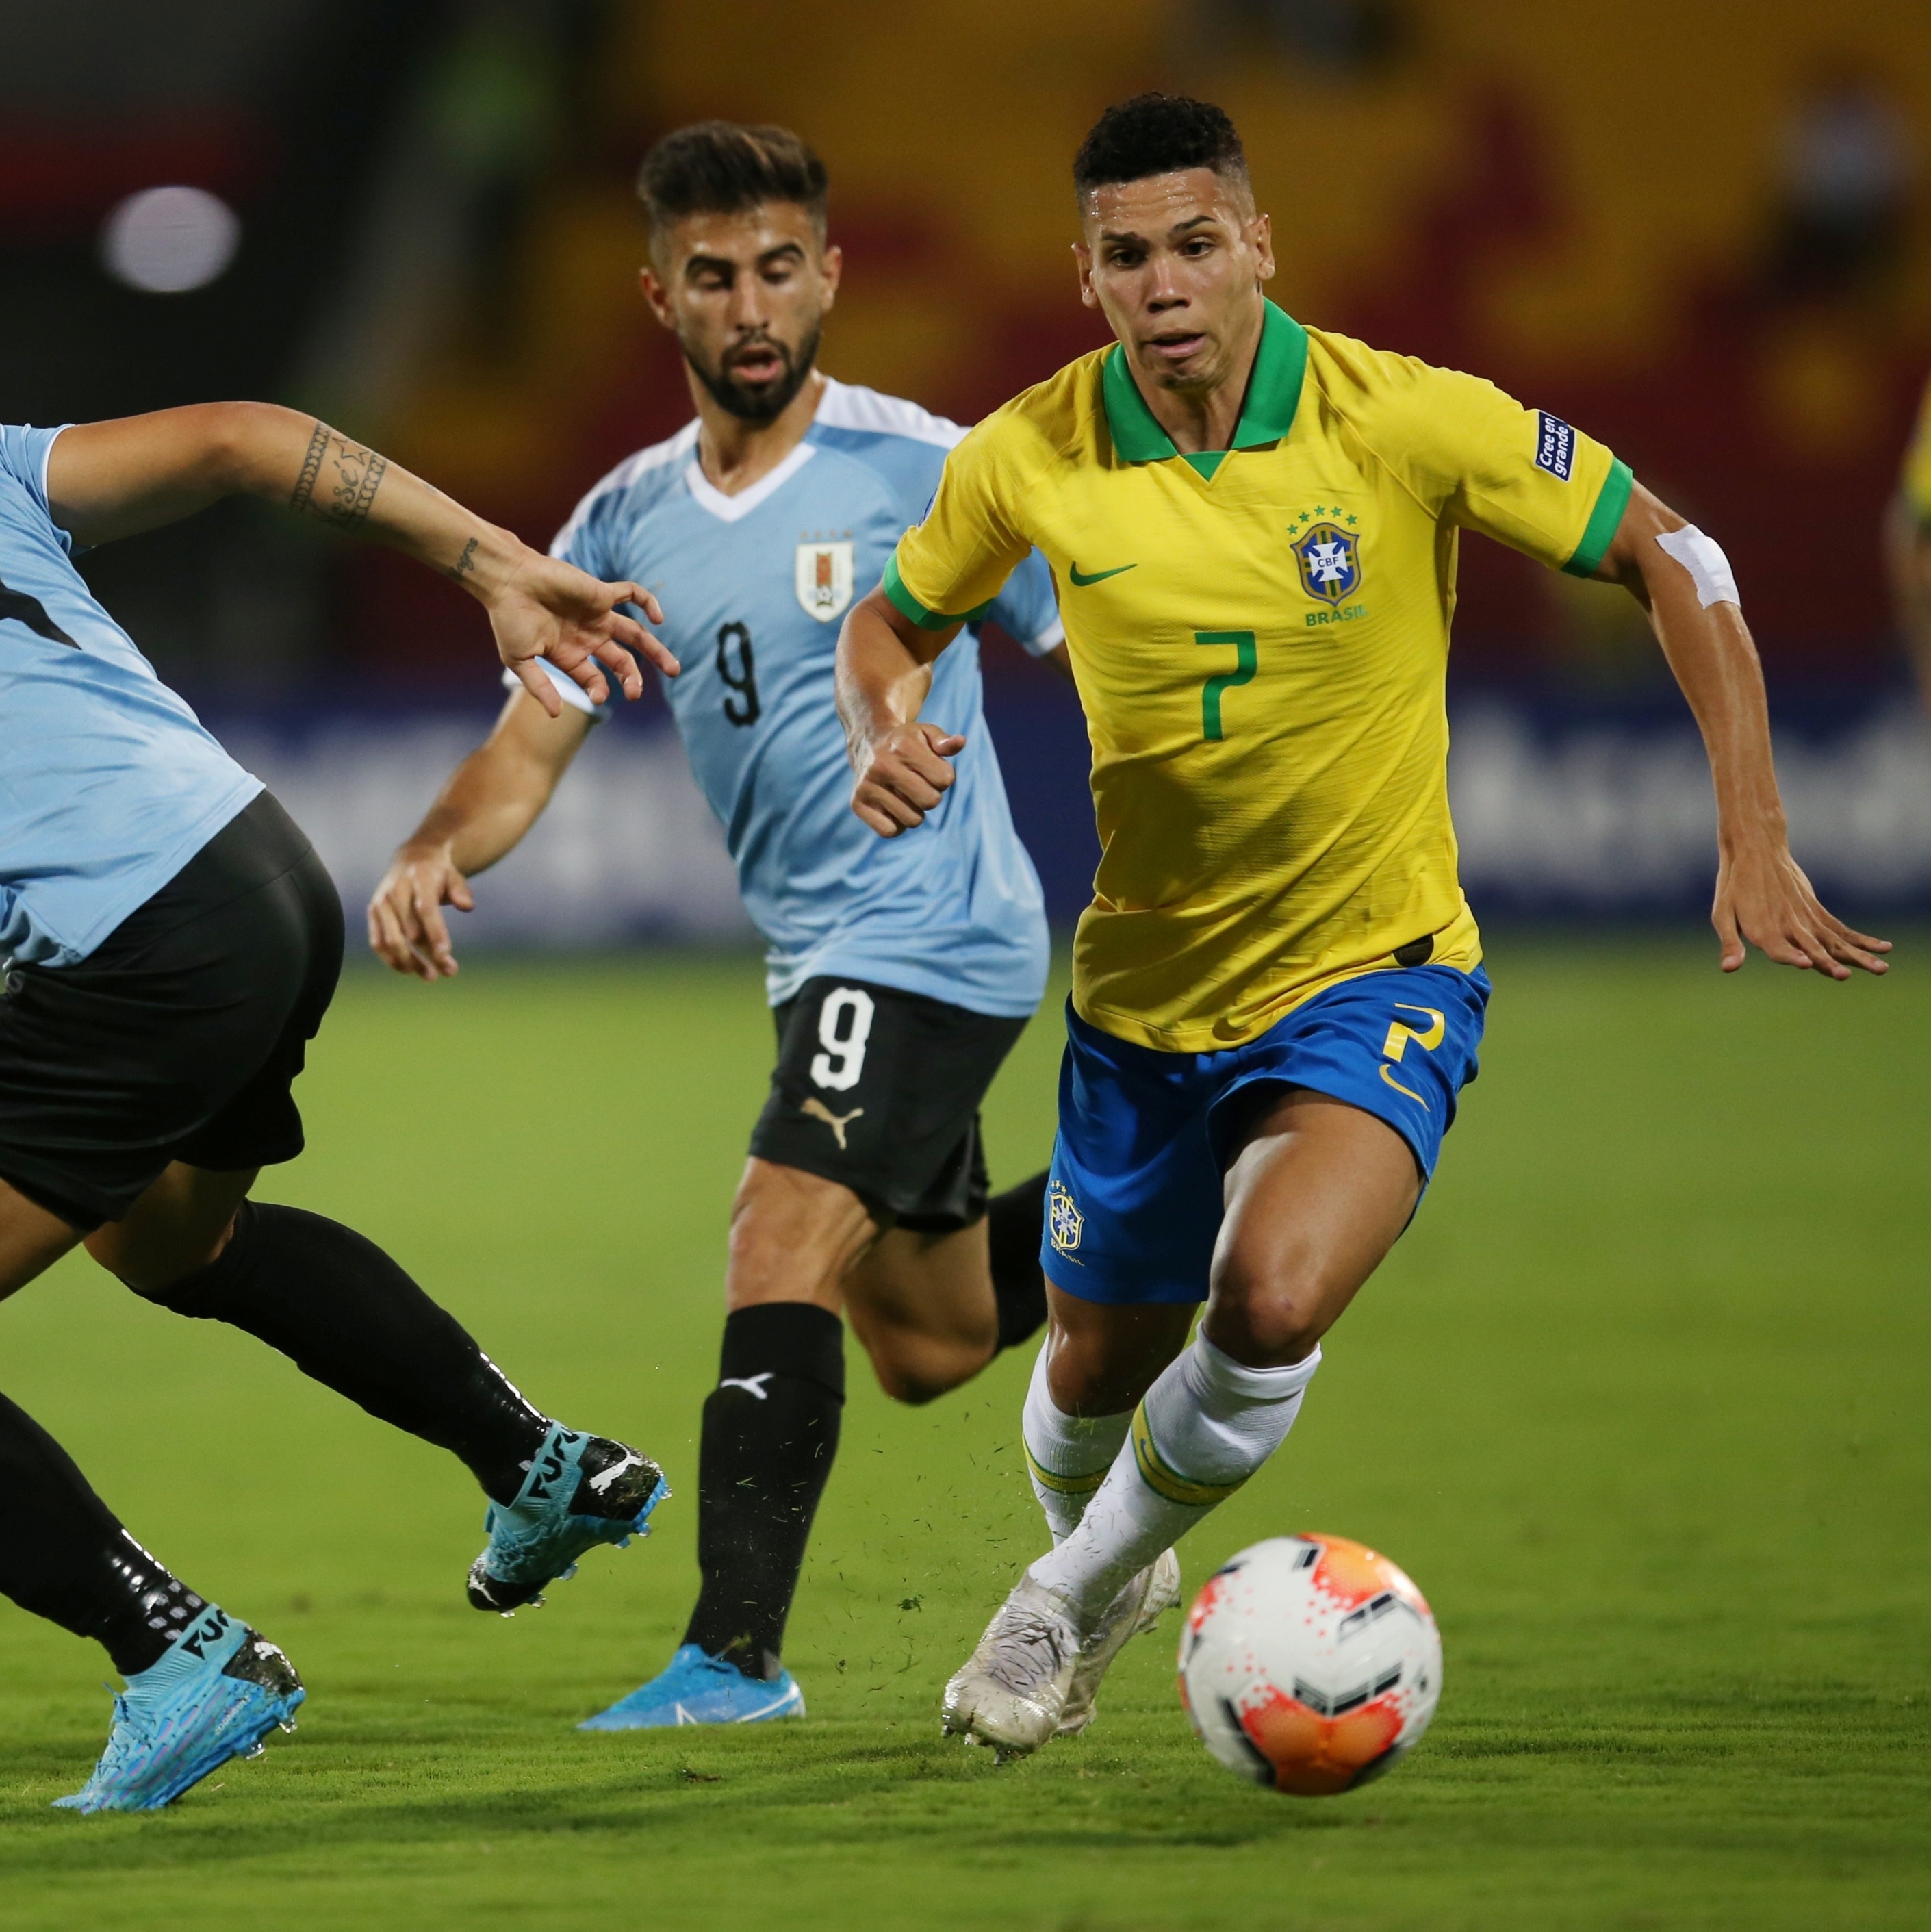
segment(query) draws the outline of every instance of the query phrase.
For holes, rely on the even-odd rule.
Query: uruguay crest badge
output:
[[[1291,547],[1306,594],[1330,604],[1338,605],[1355,592],[1363,580],[1357,538],[1335,524],[1324,521],[1313,524]]]
[[[796,589],[799,602],[808,615],[823,623],[839,617],[851,602],[854,586],[854,544],[851,540],[830,541],[808,540],[797,545],[796,562]]]

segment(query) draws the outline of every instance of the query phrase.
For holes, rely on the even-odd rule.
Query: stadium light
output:
[[[124,200],[110,212],[101,233],[102,261],[109,274],[125,284],[152,293],[183,292],[204,286],[217,279],[232,260],[240,239],[240,220],[220,197],[199,188],[175,184],[145,189]]]

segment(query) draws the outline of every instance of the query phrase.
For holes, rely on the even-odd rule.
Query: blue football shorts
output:
[[[1041,1264],[1054,1286],[1081,1299],[1108,1304],[1199,1303],[1207,1298],[1210,1268],[1223,1215],[1223,1175],[1238,1150],[1240,1127],[1266,1089],[1310,1088],[1384,1120],[1408,1143],[1426,1186],[1462,1087],[1475,1078],[1490,983],[1486,972],[1429,965],[1375,971],[1335,985],[1291,1012],[1252,1042],[1228,1050],[1192,1054],[1150,1049],[1094,1028],[1069,1008]]]

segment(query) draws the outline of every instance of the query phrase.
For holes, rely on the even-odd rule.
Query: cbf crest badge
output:
[[[1084,1220],[1069,1191],[1060,1184],[1054,1181],[1049,1191],[1048,1207],[1049,1236],[1056,1250],[1063,1254],[1071,1254],[1080,1246]]]
[[[1315,522],[1291,545],[1304,589],[1309,596],[1331,604],[1339,605],[1360,586],[1362,579],[1358,541],[1354,536],[1333,522]]]
[[[796,550],[796,588],[799,602],[808,615],[822,622],[829,622],[842,615],[852,600],[854,586],[854,544],[851,540],[824,541],[812,539],[800,542]]]

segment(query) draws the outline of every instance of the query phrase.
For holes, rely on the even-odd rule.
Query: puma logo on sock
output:
[[[801,1112],[806,1116],[822,1120],[832,1128],[840,1151],[847,1150],[846,1129],[849,1123],[862,1116],[864,1110],[862,1107],[842,1116],[833,1114],[824,1103],[814,1096],[806,1099],[802,1104]]]
[[[719,1388],[736,1388],[745,1390],[761,1401],[769,1400],[768,1393],[763,1385],[772,1378],[775,1372],[762,1372],[746,1378],[727,1378],[721,1379],[718,1385]]]

